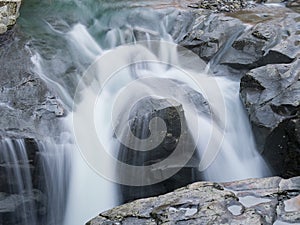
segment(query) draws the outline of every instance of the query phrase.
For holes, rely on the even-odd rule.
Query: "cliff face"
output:
[[[21,4],[21,0],[0,0],[0,34],[5,33],[9,27],[15,24],[17,19],[19,16],[19,9]]]
[[[151,225],[166,224],[193,224],[197,225],[206,224],[254,224],[262,224],[267,225],[281,222],[278,221],[300,223],[300,206],[299,201],[300,195],[300,177],[285,180],[278,177],[272,177],[273,178],[254,179],[220,184],[207,182],[198,182],[170,193],[156,197],[138,200],[115,208],[102,213],[97,217],[86,224],[89,225],[112,224],[135,225],[146,224]]]

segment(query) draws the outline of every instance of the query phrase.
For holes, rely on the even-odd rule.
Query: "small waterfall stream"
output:
[[[0,142],[0,157],[1,179],[8,180],[5,182],[2,180],[0,184],[6,183],[7,187],[0,187],[1,192],[12,194],[19,201],[19,205],[14,206],[14,201],[10,201],[7,199],[7,204],[11,204],[11,212],[15,211],[15,215],[2,218],[0,218],[0,223],[3,224],[10,220],[9,222],[17,224],[22,219],[24,225],[37,225],[37,218],[34,192],[32,185],[32,179],[31,175],[29,162],[26,150],[25,142],[21,139],[17,140],[6,139],[2,139]],[[5,198],[5,196],[1,196],[1,198]]]
[[[41,170],[44,175],[43,185],[48,201],[45,207],[48,214],[44,219],[43,225],[82,225],[100,212],[120,204],[121,195],[117,186],[119,173],[126,171],[118,171],[118,154],[120,143],[116,130],[112,129],[111,118],[127,122],[130,111],[137,101],[150,96],[159,101],[175,102],[183,108],[188,133],[193,137],[188,140],[196,152],[187,156],[199,157],[190,164],[188,159],[183,162],[176,158],[168,166],[177,173],[179,168],[192,167],[191,177],[179,177],[192,183],[192,176],[213,181],[227,181],[268,175],[268,168],[256,149],[249,122],[239,99],[239,81],[225,76],[215,77],[206,70],[206,64],[191,52],[177,47],[174,43],[171,31],[175,26],[178,15],[177,9],[169,9],[153,10],[149,8],[139,8],[141,3],[135,2],[136,7],[126,8],[125,2],[113,1],[115,5],[104,0],[99,4],[65,0],[51,6],[60,9],[57,16],[48,11],[49,16],[42,21],[33,21],[31,26],[24,22],[25,29],[32,28],[32,39],[28,45],[31,52],[35,71],[60,98],[68,111],[68,115],[63,119],[69,133],[60,134],[60,140],[35,143],[41,154]],[[6,149],[3,163],[14,163],[27,160],[23,141],[1,140],[0,147]],[[15,169],[11,177],[19,182],[15,191],[20,194],[24,192],[31,194],[33,189],[29,171],[22,172]],[[36,225],[38,220],[37,215],[29,215],[23,225]],[[21,209],[25,212],[35,212],[29,209],[37,207],[33,204]],[[73,13],[64,15],[66,8],[73,9]],[[138,142],[137,148],[145,147],[144,142]],[[48,47],[38,44],[42,39]],[[156,183],[141,179],[149,185]],[[114,75],[107,80],[105,74]],[[173,174],[167,174],[165,178],[169,179]],[[140,182],[133,177],[131,182]],[[147,174],[146,172],[141,169],[141,174]],[[122,184],[129,185],[123,179]],[[26,19],[26,6],[24,13]]]
[[[67,177],[69,173],[68,155],[71,147],[68,143],[58,144],[51,139],[37,142],[29,139],[12,139],[6,138],[0,140],[0,156],[1,184],[7,184],[0,187],[0,200],[3,205],[3,210],[12,210],[3,214],[0,218],[0,224],[32,225],[45,224],[49,225],[61,224],[64,217],[66,197],[68,186],[68,181]]]

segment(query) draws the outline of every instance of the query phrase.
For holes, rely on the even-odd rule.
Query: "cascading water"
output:
[[[67,143],[58,144],[52,140],[40,141],[36,142],[28,139],[11,139],[8,138],[0,140],[0,156],[1,184],[7,184],[0,187],[1,204],[4,204],[1,211],[0,224],[31,225],[36,225],[41,224],[50,225],[61,224],[64,216],[66,196],[68,186],[66,177],[69,172],[69,167],[67,157],[69,151]]]
[[[60,96],[67,108],[74,107],[65,119],[73,136],[70,141],[72,153],[69,157],[72,170],[70,176],[68,201],[66,211],[64,225],[81,225],[101,211],[114,206],[120,202],[116,186],[112,181],[117,172],[116,166],[109,156],[99,154],[101,147],[98,142],[99,138],[112,157],[118,158],[119,143],[111,127],[109,114],[113,110],[114,104],[126,88],[140,79],[151,78],[152,82],[142,82],[125,94],[119,102],[117,116],[126,115],[132,103],[146,96],[153,96],[159,99],[173,99],[182,105],[188,129],[196,144],[200,162],[196,167],[207,180],[222,181],[264,176],[268,172],[266,166],[256,150],[250,127],[239,98],[239,82],[225,77],[214,77],[205,72],[205,65],[192,54],[179,51],[174,44],[168,45],[164,41],[172,42],[171,31],[175,25],[178,14],[177,9],[162,9],[157,11],[146,8],[121,9],[125,4],[118,2],[114,7],[105,1],[98,5],[84,3],[80,1],[68,1],[57,4],[74,9],[75,15],[68,17],[60,13],[61,18],[55,19],[51,16],[45,19],[46,23],[37,26],[43,27],[43,31],[36,32],[43,36],[48,33],[47,40],[55,46],[50,50],[35,44],[39,37],[32,41],[30,48],[33,55],[32,60],[35,66],[35,72]],[[209,104],[209,116],[201,109],[194,106],[199,103],[197,95],[185,95],[187,88],[203,96]],[[104,171],[109,179],[102,178],[91,167],[98,172],[97,168]],[[103,74],[115,74],[108,83]],[[186,166],[175,161],[169,168]],[[136,44],[115,49],[119,44],[134,43]],[[85,151],[92,155],[91,159],[87,158]],[[66,160],[60,159],[59,164],[63,164]],[[52,215],[61,213],[54,210]],[[200,85],[195,85],[194,77]],[[146,41],[143,45],[137,41]],[[42,150],[46,147],[38,144]],[[50,180],[58,179],[50,176]],[[157,42],[151,42],[154,38]],[[90,117],[97,114],[95,118]]]
[[[24,140],[23,139],[15,140],[8,139],[0,140],[0,157],[1,175],[1,179],[7,180],[4,182],[0,182],[8,185],[0,188],[0,192],[9,194],[13,194],[13,198],[17,199],[19,204],[14,206],[14,202],[7,199],[7,204],[11,205],[11,212],[7,212],[6,216],[2,214],[2,218],[0,217],[0,224],[14,224],[18,225],[21,219],[23,225],[36,225],[37,223],[36,205],[35,197],[32,185],[31,169],[30,167]],[[9,213],[13,213],[14,211],[15,215],[9,215]],[[2,200],[6,196],[1,196]]]

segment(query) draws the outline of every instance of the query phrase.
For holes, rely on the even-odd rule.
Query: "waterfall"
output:
[[[53,51],[35,44],[36,40],[31,42],[32,61],[34,65],[34,71],[62,100],[68,111],[68,115],[62,119],[67,126],[69,138],[67,150],[60,145],[50,145],[38,142],[37,144],[45,160],[43,168],[52,171],[44,182],[48,185],[55,184],[53,188],[47,188],[49,217],[56,216],[61,217],[66,196],[59,194],[68,191],[64,222],[57,220],[52,223],[68,225],[82,225],[100,212],[121,203],[121,198],[117,184],[139,187],[143,184],[152,187],[174,177],[173,183],[181,179],[187,183],[201,178],[214,181],[227,181],[252,177],[262,177],[268,173],[268,169],[260,155],[256,151],[255,144],[249,123],[239,98],[239,81],[223,76],[215,77],[206,70],[206,64],[191,52],[176,45],[171,34],[179,14],[176,9],[153,10],[139,7],[127,8],[120,2],[114,7],[103,0],[99,5],[84,3],[80,1],[71,1],[70,7],[75,8],[78,18],[68,17],[61,12],[59,21],[52,21],[55,16],[48,18],[40,28],[44,30],[38,40],[49,34],[49,49],[53,43]],[[176,156],[153,167],[138,168],[129,166],[125,163],[120,166],[120,161],[126,161],[126,156],[118,154],[122,144],[127,146],[134,137],[126,139],[124,133],[130,133],[128,126],[129,115],[139,101],[151,96],[156,101],[166,102],[176,109],[182,108],[184,113],[181,118],[185,123],[186,141],[181,142],[180,137],[167,132],[163,125],[157,124],[163,121],[154,121],[154,129],[169,138],[178,139],[178,152]],[[146,142],[149,138],[142,138],[128,149],[146,148],[153,145]],[[71,170],[68,175],[58,173],[61,169],[67,167],[69,161]],[[183,168],[188,168],[190,172],[176,178],[177,172]],[[148,132],[149,118],[145,115],[145,128],[140,132]],[[58,201],[51,202],[53,194]],[[191,145],[185,153],[186,144]],[[138,165],[145,163],[134,161]],[[64,137],[59,141],[63,143]],[[69,184],[60,186],[66,182]]]
[[[64,216],[67,188],[66,177],[69,172],[68,160],[66,160],[69,146],[65,143],[59,145],[52,140],[46,140],[37,142],[32,139],[12,139],[6,138],[0,140],[0,167],[1,173],[0,182],[2,186],[0,186],[0,206],[1,204],[0,220],[1,224],[29,225],[36,225],[40,224],[51,225],[61,224]]]
[[[36,197],[33,190],[32,183],[31,169],[30,167],[26,149],[24,140],[20,139],[10,140],[12,139],[0,139],[0,148],[1,184],[7,184],[0,188],[1,200],[1,204],[4,212],[0,214],[0,220],[1,224],[20,224],[21,220],[23,225],[37,225]],[[9,194],[12,196],[5,198],[5,194]],[[8,214],[13,213],[13,216]],[[2,200],[3,196],[5,200]]]

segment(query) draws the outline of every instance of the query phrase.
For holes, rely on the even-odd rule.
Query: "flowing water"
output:
[[[178,5],[177,1],[96,1],[63,0],[59,1],[25,1],[21,12],[20,27],[28,36],[28,48],[32,55],[33,69],[60,98],[68,112],[64,122],[70,134],[63,133],[57,142],[36,142],[41,156],[42,172],[47,175],[44,182],[48,200],[47,207],[48,214],[43,224],[82,225],[100,212],[120,203],[120,194],[115,182],[137,185],[142,180],[143,184],[154,184],[153,180],[145,180],[146,169],[141,171],[143,179],[130,178],[130,173],[127,181],[118,175],[118,154],[120,137],[117,131],[112,129],[110,121],[111,112],[116,110],[117,126],[126,125],[130,111],[136,102],[144,97],[151,96],[157,99],[170,99],[181,105],[184,111],[187,127],[193,139],[200,160],[197,165],[193,165],[205,180],[224,181],[264,176],[268,174],[268,169],[263,160],[257,152],[248,119],[239,98],[239,81],[222,75],[217,77],[212,76],[204,63],[193,54],[175,46],[173,41],[183,34],[177,26],[178,20],[182,15],[176,7],[164,7],[168,5]],[[19,160],[26,161],[25,149],[21,141],[13,142],[9,140],[3,140],[0,145],[6,150],[5,162],[15,163]],[[22,172],[15,170],[13,176],[18,182],[15,192],[25,192],[31,194],[32,190],[29,171]],[[189,165],[188,160],[182,162],[176,158],[166,167],[175,168]],[[150,145],[138,139],[131,148],[146,148]],[[36,215],[28,215],[28,221],[23,225],[36,225]],[[208,101],[207,109],[202,107],[199,95]],[[30,212],[34,204],[22,210]],[[211,65],[218,61],[217,56]],[[115,48],[128,43],[133,44]],[[106,74],[113,76],[108,80]],[[183,19],[181,26],[186,27]],[[67,168],[71,168],[69,175]],[[184,179],[191,181],[190,177]]]
[[[72,146],[68,145],[67,140],[61,144],[57,144],[57,140],[55,141],[50,139],[36,142],[28,139],[6,139],[0,140],[0,154],[1,184],[7,184],[0,187],[1,192],[12,194],[10,197],[5,196],[1,196],[1,204],[4,204],[3,211],[8,208],[16,214],[0,217],[1,224],[18,224],[23,225],[52,224],[61,224],[64,217],[66,197],[64,194],[68,188],[69,158],[69,151]]]

